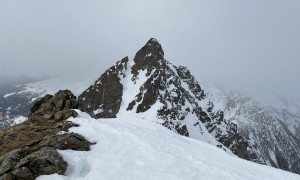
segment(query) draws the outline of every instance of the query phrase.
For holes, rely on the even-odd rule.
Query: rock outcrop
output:
[[[0,180],[17,179],[15,180],[21,179],[28,180],[35,179],[37,176],[57,173],[60,174],[64,174],[67,169],[68,165],[63,159],[57,151],[57,149],[62,150],[70,149],[80,151],[89,151],[92,144],[79,134],[67,132],[69,128],[77,125],[70,122],[66,121],[69,117],[76,117],[77,113],[72,109],[78,108],[79,104],[74,95],[67,90],[57,92],[54,96],[50,95],[47,95],[35,103],[31,109],[31,113],[26,122],[17,125],[0,132]]]

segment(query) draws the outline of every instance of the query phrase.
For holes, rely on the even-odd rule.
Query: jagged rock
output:
[[[39,101],[35,102],[32,108],[31,109],[31,113],[29,116],[29,120],[34,118],[36,119],[41,116],[46,119],[50,119],[54,117],[56,121],[57,120],[63,120],[68,118],[71,116],[76,116],[76,112],[69,112],[74,110],[70,110],[78,108],[79,104],[77,101],[75,96],[68,90],[61,90],[58,92],[53,96],[51,95],[47,95],[39,100]]]
[[[77,108],[79,104],[76,100],[76,98],[71,92],[67,90],[57,92],[54,96],[50,95],[47,95],[40,100],[35,103],[31,109],[31,113],[27,121],[21,124],[12,127],[1,132],[0,133],[0,156],[6,154],[12,150],[17,149],[23,146],[30,141],[36,139],[41,139],[47,136],[57,135],[56,134],[61,131],[67,131],[71,127],[76,125],[65,120],[71,117],[76,117],[77,113],[71,108]]]
[[[64,174],[67,168],[67,163],[62,158],[57,151],[57,149],[64,150],[69,149],[83,151],[89,151],[92,144],[80,135],[75,133],[66,133],[70,127],[77,126],[74,123],[66,121],[69,117],[76,117],[78,114],[72,108],[78,108],[79,104],[77,101],[75,96],[67,90],[57,92],[54,96],[48,94],[39,101],[37,101],[31,109],[31,113],[28,121],[17,125],[0,132],[0,179],[27,180],[35,179],[37,176],[57,173],[58,174]]]

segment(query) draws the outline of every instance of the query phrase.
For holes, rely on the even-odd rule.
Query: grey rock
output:
[[[74,133],[66,133],[66,134],[55,136],[46,137],[45,140],[41,141],[39,145],[40,146],[46,146],[53,147],[56,149],[63,150],[70,149],[80,151],[88,151],[90,150],[90,146],[94,143],[91,143],[85,139],[85,138],[78,134]]]
[[[13,180],[13,177],[9,174],[2,174],[4,175],[0,176],[0,180]]]
[[[0,175],[2,175],[7,172],[13,169],[14,167],[20,159],[21,157],[21,152],[23,152],[19,149],[12,151],[5,155],[1,157],[0,158]]]
[[[14,170],[10,173],[11,177],[13,177],[13,179],[24,180],[34,180],[35,178],[35,177],[30,170],[26,167],[22,167]]]
[[[68,165],[67,164],[55,149],[50,147],[44,147],[39,150],[27,156],[20,161],[16,166],[17,169],[24,167],[27,167],[34,175],[35,176],[44,175],[55,174],[53,173],[63,174],[66,170]]]

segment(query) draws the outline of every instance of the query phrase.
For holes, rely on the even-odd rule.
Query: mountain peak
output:
[[[156,44],[160,45],[157,39],[155,38],[150,38],[147,43],[147,45]]]
[[[224,112],[214,107],[213,103],[209,101],[198,83],[187,68],[181,66],[177,67],[164,59],[164,53],[160,44],[156,39],[151,38],[136,54],[132,62],[127,59],[120,61],[114,66],[106,71],[95,83],[79,96],[79,99],[90,115],[97,118],[112,118],[142,115],[140,116],[152,116],[154,121],[179,134],[207,142],[216,146],[220,147],[225,151],[237,155],[242,158],[256,162],[260,162],[255,150],[247,140],[243,139],[237,131],[237,125],[224,118]]]
[[[160,67],[161,67],[162,64],[164,64],[164,52],[161,46],[158,41],[154,38],[151,38],[136,54],[134,58],[135,65],[134,66],[132,70],[132,73],[136,75],[139,70],[142,70],[147,69],[149,72]]]
[[[136,63],[140,62],[141,61],[148,60],[146,61],[153,60],[158,60],[163,59],[164,53],[163,49],[162,49],[161,45],[156,38],[151,38],[136,54],[135,58],[134,59]]]
[[[150,39],[146,44],[144,47],[146,47],[146,49],[147,49],[152,53],[154,54],[159,53],[162,57],[164,56],[164,52],[161,46],[161,45],[158,40],[154,38],[150,38]]]

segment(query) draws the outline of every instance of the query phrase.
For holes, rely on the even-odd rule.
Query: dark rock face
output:
[[[119,76],[125,76],[124,72],[127,68],[128,58],[127,56],[120,61],[118,61],[116,65],[107,70],[97,81],[80,95],[78,99],[80,100],[83,108],[81,109],[89,113],[92,117],[99,118],[115,118],[119,110],[121,104],[122,98],[122,93],[123,87],[120,81]]]
[[[134,59],[134,64],[132,68],[131,72],[133,76],[132,79],[134,81],[138,78],[139,72],[146,70],[148,78],[144,85],[141,87],[140,92],[137,96],[137,98],[131,102],[131,105],[136,104],[140,102],[137,107],[137,113],[144,112],[150,109],[153,104],[157,101],[159,94],[159,90],[163,90],[163,86],[160,82],[166,78],[165,70],[167,67],[166,61],[164,59],[164,52],[161,46],[155,38],[151,38],[142,49],[137,52]],[[128,106],[128,110],[131,110],[133,107]]]
[[[48,94],[39,101],[37,101],[31,109],[31,113],[27,121],[0,132],[0,180],[5,179],[12,179],[17,180],[21,179],[28,180],[35,179],[37,176],[57,173],[60,174],[64,174],[67,169],[67,163],[62,158],[57,151],[57,149],[62,150],[71,149],[81,151],[89,151],[92,144],[79,134],[66,132],[71,127],[76,125],[70,122],[66,121],[69,117],[76,117],[77,113],[72,109],[80,106],[74,95],[67,90],[57,92],[54,96]]]

